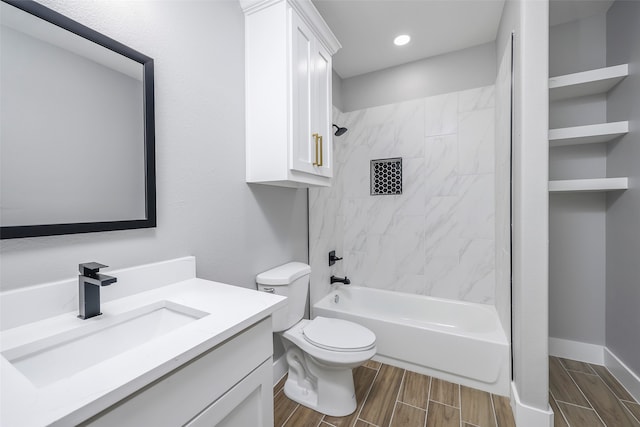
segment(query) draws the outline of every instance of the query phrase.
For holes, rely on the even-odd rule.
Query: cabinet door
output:
[[[313,164],[315,160],[315,138],[312,129],[312,98],[314,89],[313,82],[313,64],[312,60],[314,39],[311,31],[292,9],[289,9],[291,24],[291,67],[292,99],[291,124],[292,130],[290,167],[294,170],[309,173],[315,173]]]
[[[273,378],[272,367],[272,360],[269,359],[218,400],[212,404],[185,426],[188,427],[273,427],[273,395],[272,382]]]
[[[319,162],[315,162],[314,174],[330,177],[332,176],[332,138],[333,134],[332,123],[332,63],[331,57],[327,50],[317,41],[314,45],[313,57],[314,69],[313,75],[314,87],[314,91],[312,99],[312,126],[313,132],[318,134],[320,139],[319,144]]]

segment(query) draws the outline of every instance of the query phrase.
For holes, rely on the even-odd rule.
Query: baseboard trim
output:
[[[511,404],[515,422],[518,427],[554,427],[554,413],[549,406],[547,410],[543,410],[524,404],[520,399],[515,383],[511,381]]]
[[[605,365],[604,346],[580,342],[557,338],[549,338],[549,355],[559,357],[590,363],[601,365]]]
[[[287,373],[288,369],[286,358],[286,352],[278,358],[274,360],[273,365],[273,385],[275,386],[282,378]]]
[[[640,401],[640,377],[637,375],[606,347],[604,350],[604,365],[612,374],[627,390],[634,398],[636,401]]]

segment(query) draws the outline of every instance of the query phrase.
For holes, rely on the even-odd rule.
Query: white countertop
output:
[[[270,315],[284,304],[285,298],[248,289],[195,278],[103,303],[101,307],[103,315],[87,320],[79,320],[75,311],[5,330],[0,333],[1,352],[50,336],[77,328],[91,322],[101,322],[140,307],[161,301],[168,301],[194,308],[210,314],[157,338],[90,367],[71,376],[42,387],[36,387],[9,362],[4,356],[0,357],[0,424],[5,427],[21,427],[55,425],[74,425],[96,414],[211,348]]]

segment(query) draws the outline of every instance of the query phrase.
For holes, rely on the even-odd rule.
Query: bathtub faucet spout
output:
[[[349,279],[348,279],[346,275],[344,278],[337,277],[332,275],[330,278],[330,282],[331,284],[338,283],[342,283],[346,285],[348,285],[351,283]]]

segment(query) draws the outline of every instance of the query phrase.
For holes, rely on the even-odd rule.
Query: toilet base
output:
[[[291,363],[291,353],[299,353],[294,349],[289,349],[287,356],[289,364],[289,373],[284,388],[285,395],[290,399],[304,406],[326,415],[340,417],[352,414],[357,407],[352,369],[348,368],[342,369],[332,368],[328,369],[310,361],[306,363],[307,368],[298,365],[294,359]],[[298,357],[302,354],[296,354],[294,358]],[[310,357],[305,354],[301,357]],[[317,371],[314,373],[308,371]]]
[[[285,395],[295,402],[326,415],[340,417],[352,414],[357,407],[353,377],[353,369],[361,365],[375,355],[376,351],[375,346],[361,351],[334,351],[315,346],[309,343],[304,337],[303,328],[311,321],[303,319],[291,328],[283,332],[281,336],[286,353],[286,358],[288,366],[288,376],[284,389]]]

